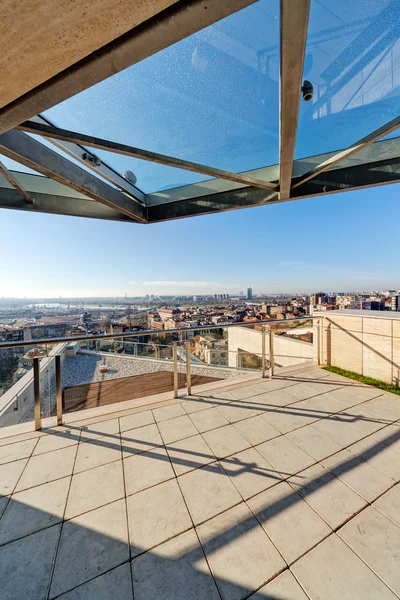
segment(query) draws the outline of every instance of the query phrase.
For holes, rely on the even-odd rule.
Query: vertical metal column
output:
[[[261,344],[262,362],[262,378],[265,378],[266,372],[266,359],[265,352],[266,348],[265,339],[265,327],[263,327],[262,332]]]
[[[61,357],[58,353],[55,357],[56,384],[56,406],[57,422],[57,426],[62,425],[62,385],[61,362]]]
[[[191,395],[191,369],[190,358],[191,354],[190,345],[190,340],[186,340],[186,369],[187,389],[187,395]]]
[[[176,342],[173,342],[173,371],[174,391],[174,398],[178,398],[178,342],[174,341]]]
[[[40,359],[36,356],[33,361],[34,388],[34,418],[35,430],[41,430],[41,401],[40,378]]]
[[[269,334],[269,350],[270,370],[269,369],[270,376],[270,380],[273,377],[275,368],[274,357],[274,333],[271,327]]]

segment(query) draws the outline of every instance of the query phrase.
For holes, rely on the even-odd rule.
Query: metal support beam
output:
[[[42,425],[41,418],[41,400],[40,377],[40,358],[36,357],[33,360],[33,371],[34,393],[34,420],[35,430],[40,430]]]
[[[262,335],[261,342],[261,352],[262,372],[262,378],[265,378],[266,374],[266,334],[265,327],[263,327],[261,335]]]
[[[274,346],[274,332],[272,328],[270,328],[269,335],[269,361],[270,365],[269,374],[271,380],[273,376],[275,371]]]
[[[0,135],[0,153],[61,183],[125,215],[138,222],[146,222],[146,209],[136,202],[104,182],[45,146],[23,132],[13,130]]]
[[[292,190],[302,185],[306,182],[315,177],[328,170],[332,167],[368,146],[391,133],[400,127],[400,116],[399,116],[383,126],[377,129],[348,148],[335,154],[325,161],[315,167],[302,176],[297,182],[292,185]]]
[[[18,181],[2,162],[0,160],[0,174],[4,176],[5,178],[13,187],[25,200],[28,204],[33,204],[34,200],[32,198],[25,189]]]
[[[57,424],[58,426],[62,425],[62,384],[61,361],[61,357],[58,353],[55,357],[55,362],[56,384],[56,406]]]
[[[0,132],[4,132],[105,79],[131,66],[239,10],[253,4],[256,0],[235,0],[210,2],[206,0],[181,0],[152,18],[91,54],[0,110]]]
[[[178,386],[179,388],[178,379],[178,342],[174,340],[173,345],[173,372],[174,398],[178,398]]]
[[[89,147],[107,151],[155,163],[166,165],[172,167],[199,173],[212,177],[223,179],[268,190],[275,190],[278,185],[250,177],[246,175],[242,175],[173,157],[107,140],[31,121],[27,121],[16,128],[29,133],[35,133],[51,139],[55,139],[76,144],[83,144]]]
[[[186,371],[187,395],[190,396],[191,394],[191,365],[190,361],[191,353],[190,340],[187,340],[186,345]]]
[[[290,192],[294,155],[298,117],[302,83],[303,65],[304,61],[310,4],[310,0],[281,0],[280,5],[280,136],[279,140],[280,146],[280,196],[283,201],[290,197]]]

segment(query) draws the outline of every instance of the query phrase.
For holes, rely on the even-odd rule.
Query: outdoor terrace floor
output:
[[[122,411],[73,422],[61,427],[0,438],[0,596],[3,600],[60,598],[67,600],[226,600],[387,599],[400,598],[400,398],[312,367],[270,380],[255,379],[219,384],[189,398]]]

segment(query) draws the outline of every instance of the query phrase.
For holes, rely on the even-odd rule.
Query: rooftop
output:
[[[24,425],[0,431],[0,566],[4,598],[84,600],[189,600],[294,599],[393,599],[400,596],[398,560],[400,549],[400,407],[398,397],[313,367],[294,370],[268,381],[250,374],[239,381],[224,381],[193,389],[192,396],[171,401],[164,396],[66,415],[67,422],[61,427],[32,432]]]

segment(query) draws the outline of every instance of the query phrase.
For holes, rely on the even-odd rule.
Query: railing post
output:
[[[35,357],[33,360],[34,389],[34,418],[35,430],[41,430],[41,401],[40,378],[40,361],[39,357]]]
[[[173,345],[173,371],[174,391],[174,398],[178,398],[178,342],[174,340]]]
[[[186,340],[186,369],[187,395],[190,396],[191,394],[191,369],[190,358],[191,354],[190,345],[190,340]]]
[[[266,358],[265,353],[266,349],[265,338],[265,327],[263,327],[262,332],[261,343],[262,363],[262,378],[265,378],[266,372]]]
[[[269,335],[269,353],[270,367],[269,374],[271,380],[273,376],[275,368],[274,357],[274,332],[272,328],[270,328]]]
[[[57,424],[58,426],[62,425],[62,384],[61,361],[61,357],[58,353],[55,357],[56,384],[56,404]]]

